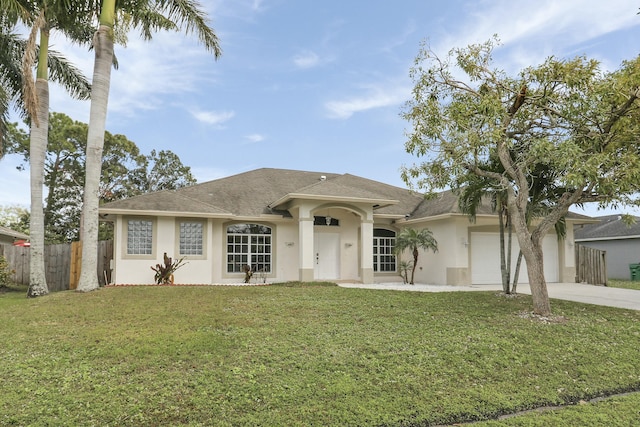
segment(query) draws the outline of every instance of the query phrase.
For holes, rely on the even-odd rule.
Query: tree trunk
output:
[[[517,288],[519,277],[520,271],[523,255],[522,256],[522,251],[519,251],[516,264],[515,271],[513,276],[513,280],[511,288],[512,293],[515,294],[517,293]]]
[[[95,38],[95,58],[91,97],[91,103],[86,156],[86,174],[84,191],[82,240],[82,258],[81,273],[77,290],[84,292],[95,290],[99,287],[97,272],[97,255],[99,224],[98,212],[99,204],[99,188],[106,123],[108,99],[110,86],[110,76],[113,57],[113,43],[111,26],[106,25],[100,25]]]
[[[543,254],[541,242],[536,239],[529,238],[524,241],[520,241],[521,250],[527,264],[527,268],[529,281],[533,303],[534,313],[543,316],[547,316],[551,314],[551,310],[544,273]]]
[[[48,118],[49,94],[48,81],[43,78],[36,78],[36,91],[38,103],[36,112],[39,125],[35,125],[33,120],[30,131],[30,176],[31,198],[30,229],[30,281],[27,296],[34,297],[45,295],[49,293],[46,281],[44,255],[45,238],[44,231],[43,189],[44,177],[44,166],[48,134]]]
[[[499,225],[500,253],[501,273],[503,291],[505,294],[509,294],[510,268],[510,251],[511,249],[510,240],[508,248],[505,247],[505,241],[504,237],[505,233],[504,220],[504,213],[502,207],[498,213]]]
[[[415,271],[417,267],[418,255],[418,251],[417,247],[414,247],[412,252],[413,258],[413,265],[410,284],[413,285],[414,285],[414,279]]]

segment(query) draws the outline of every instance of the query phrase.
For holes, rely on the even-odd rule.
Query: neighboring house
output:
[[[15,231],[9,228],[0,225],[0,244],[13,244],[16,242],[21,241],[23,242],[28,240],[29,236],[23,233]]]
[[[635,264],[640,263],[640,217],[635,217],[636,223],[627,226],[620,215],[611,215],[593,218],[600,221],[596,223],[577,225],[574,230],[576,244],[579,244],[601,250],[606,251],[607,275],[608,279],[630,279],[630,273],[629,264]]]
[[[113,282],[117,284],[153,284],[153,272],[150,267],[162,261],[165,252],[171,257],[188,261],[175,275],[176,283],[191,284],[240,283],[244,277],[243,267],[246,263],[265,274],[267,282],[325,280],[369,283],[402,281],[394,253],[395,235],[404,227],[429,228],[438,242],[438,253],[421,251],[416,272],[416,283],[460,285],[500,283],[499,241],[497,216],[486,206],[479,209],[475,224],[459,211],[456,197],[450,192],[443,192],[431,200],[411,191],[353,175],[264,168],[184,188],[147,194],[105,204],[100,209],[101,219],[114,222],[114,263]],[[573,240],[573,225],[590,218],[572,214],[568,220],[567,240],[558,240],[554,233],[544,239],[545,273],[548,282],[575,281],[574,248],[567,243]],[[520,282],[527,282],[526,265],[522,266]],[[517,252],[517,243],[514,235],[514,264]]]

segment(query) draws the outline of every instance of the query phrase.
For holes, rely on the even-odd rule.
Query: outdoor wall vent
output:
[[[325,175],[321,175],[320,178],[321,181],[326,181],[327,177]]]

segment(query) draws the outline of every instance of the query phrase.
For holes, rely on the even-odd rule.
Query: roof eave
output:
[[[294,200],[311,200],[331,202],[349,203],[370,204],[377,209],[398,204],[399,200],[387,199],[365,198],[334,196],[294,193],[290,193],[270,204],[269,207],[275,209],[288,203]]]
[[[149,216],[168,217],[190,217],[213,218],[225,218],[236,217],[236,215],[229,213],[194,212],[184,211],[172,211],[150,210],[124,209],[110,209],[99,209],[100,216],[115,215]]]

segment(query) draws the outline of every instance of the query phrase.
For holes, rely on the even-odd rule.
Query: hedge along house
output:
[[[161,262],[164,252],[175,259],[184,258],[187,263],[175,273],[175,284],[220,284],[241,283],[244,278],[243,266],[248,265],[268,282],[325,280],[368,283],[401,281],[398,258],[393,254],[396,234],[404,227],[429,228],[438,242],[438,253],[421,253],[416,272],[416,283],[460,285],[500,283],[498,217],[487,207],[480,207],[475,223],[459,212],[457,198],[450,192],[443,192],[434,199],[426,199],[418,193],[353,175],[263,168],[177,190],[155,192],[105,204],[100,209],[101,219],[114,222],[114,269],[112,277],[115,284],[153,284],[152,266]],[[574,281],[575,273],[573,250],[573,227],[569,226],[566,240],[559,240],[554,234],[544,238],[545,274],[548,282]],[[573,215],[567,221],[575,225],[588,217]],[[526,266],[522,267],[520,282],[527,282]],[[518,253],[514,236],[514,254]]]

